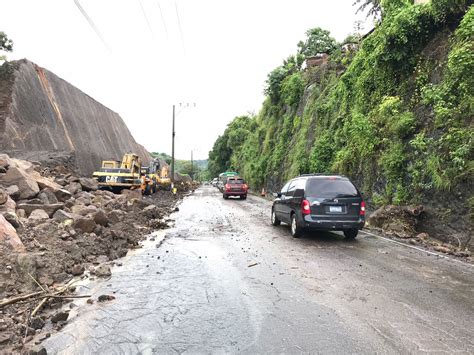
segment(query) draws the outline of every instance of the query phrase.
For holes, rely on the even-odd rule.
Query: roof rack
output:
[[[302,174],[298,176],[302,177],[319,176],[332,176],[347,177],[344,175],[339,174],[323,173],[312,173],[308,174]]]

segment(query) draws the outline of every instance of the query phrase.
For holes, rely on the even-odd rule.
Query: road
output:
[[[116,266],[110,279],[91,282],[87,291],[96,297],[101,294],[113,294],[117,299],[104,303],[87,304],[77,301],[67,325],[43,343],[49,353],[93,353],[98,354],[119,353],[242,353],[246,354],[267,353],[431,353],[474,353],[474,270],[471,265],[449,260],[365,234],[360,235],[355,241],[346,241],[338,233],[317,233],[293,240],[287,226],[274,227],[269,224],[269,202],[251,195],[247,200],[224,200],[215,188],[203,187],[185,199],[173,217],[176,221],[174,227],[158,234],[141,249],[131,253]]]

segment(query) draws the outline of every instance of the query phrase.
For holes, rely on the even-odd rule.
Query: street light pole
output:
[[[173,105],[172,116],[172,150],[171,169],[171,179],[172,183],[174,183],[175,175],[175,158],[174,154],[175,140],[175,105]]]

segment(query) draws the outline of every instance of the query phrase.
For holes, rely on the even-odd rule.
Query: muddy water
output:
[[[433,258],[365,235],[353,242],[345,242],[340,235],[328,234],[292,239],[286,226],[275,228],[268,224],[268,204],[251,197],[246,201],[222,199],[214,188],[203,188],[184,200],[174,217],[175,227],[158,233],[139,250],[133,251],[120,261],[122,266],[114,268],[111,279],[90,282],[81,292],[91,293],[95,299],[102,294],[114,295],[116,299],[109,302],[89,304],[78,302],[65,328],[44,342],[49,353],[111,354],[236,353],[365,353],[448,352],[452,350],[469,353],[474,351],[471,331],[474,298],[472,269]]]

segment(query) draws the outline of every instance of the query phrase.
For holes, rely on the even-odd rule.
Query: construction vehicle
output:
[[[93,178],[98,181],[99,188],[110,190],[114,192],[118,192],[124,189],[139,189],[143,192],[147,191],[149,183],[141,173],[141,160],[139,156],[133,153],[125,153],[121,162],[119,161],[107,160],[102,162],[101,168],[97,171],[93,173]]]
[[[171,180],[168,175],[169,173],[169,168],[166,164],[162,164],[158,158],[154,158],[150,163],[149,167],[142,167],[142,173],[146,178],[147,181],[150,186],[150,191],[154,193],[158,188],[167,189],[171,186]]]

